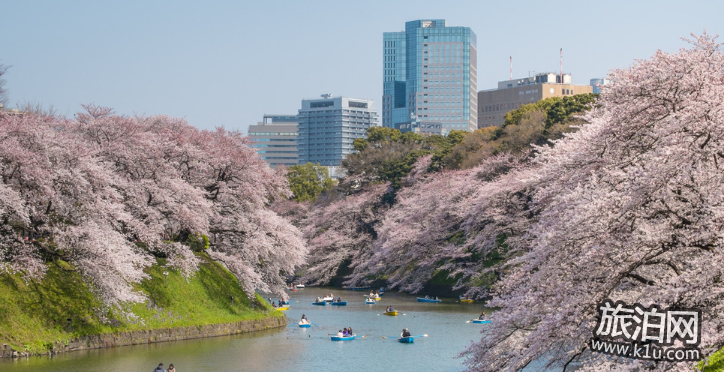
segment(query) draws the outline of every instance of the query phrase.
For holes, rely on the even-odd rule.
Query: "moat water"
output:
[[[484,311],[490,314],[492,310],[479,303],[468,304],[445,298],[442,303],[417,303],[416,296],[392,292],[386,293],[378,304],[364,305],[364,292],[322,287],[311,287],[295,292],[289,292],[291,307],[287,312],[289,327],[241,335],[74,352],[53,356],[22,358],[18,360],[0,360],[0,370],[15,372],[35,371],[44,372],[72,371],[76,372],[107,371],[152,371],[162,361],[166,369],[171,362],[179,372],[206,371],[212,372],[241,371],[328,371],[334,369],[352,371],[459,371],[464,369],[464,358],[455,357],[474,341],[479,340],[486,324],[466,323]],[[311,304],[316,297],[330,292],[348,302],[348,306],[315,306]],[[330,332],[335,334],[343,327],[351,327],[358,338],[352,341],[335,342],[330,340]],[[401,344],[396,340],[403,328],[408,328],[413,335],[429,335],[416,338],[412,344]],[[303,313],[314,325],[310,328],[300,328],[296,325]],[[383,316],[384,308],[391,305],[399,312],[397,317]]]

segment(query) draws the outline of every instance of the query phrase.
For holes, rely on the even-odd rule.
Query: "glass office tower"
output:
[[[385,32],[383,38],[383,80],[382,125],[399,129],[410,127],[410,123],[421,122],[441,124],[443,134],[453,130],[465,130],[472,131],[477,129],[477,63],[476,34],[468,27],[447,27],[444,19],[407,21],[403,32]]]

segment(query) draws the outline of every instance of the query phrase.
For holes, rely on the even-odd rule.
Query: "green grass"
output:
[[[705,361],[700,362],[698,366],[702,372],[719,372],[724,371],[724,347],[718,351],[714,353]]]
[[[232,274],[221,265],[210,260],[206,254],[202,253],[198,255],[203,261],[198,272],[187,280],[179,272],[165,268],[163,259],[146,271],[152,277],[136,287],[148,296],[148,302],[127,305],[126,311],[131,310],[138,317],[129,319],[123,316],[120,311],[104,309],[74,269],[65,262],[51,263],[48,271],[42,280],[25,282],[19,275],[0,274],[0,343],[7,343],[17,350],[37,353],[47,351],[54,342],[62,342],[80,336],[128,331],[237,322],[271,316],[284,317],[281,312],[275,311],[257,294],[253,300],[249,299]],[[109,319],[102,323],[101,318]],[[164,272],[169,273],[166,279]]]

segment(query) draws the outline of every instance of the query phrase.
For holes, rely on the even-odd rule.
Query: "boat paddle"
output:
[[[383,339],[396,339],[401,338],[401,336],[382,336]],[[428,334],[422,334],[424,335],[408,336],[413,338],[424,337],[428,337]]]

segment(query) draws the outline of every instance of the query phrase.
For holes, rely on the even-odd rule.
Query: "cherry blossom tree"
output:
[[[533,362],[564,369],[579,362],[585,370],[655,370],[692,369],[690,365],[616,358],[592,352],[587,342],[592,338],[597,318],[597,305],[605,298],[633,303],[702,310],[701,348],[705,356],[724,346],[724,301],[722,232],[724,227],[724,173],[721,168],[724,151],[724,55],[714,37],[705,34],[693,38],[691,48],[674,53],[657,52],[650,60],[637,61],[632,67],[611,72],[612,84],[605,88],[598,103],[600,107],[587,115],[588,124],[549,147],[540,148],[534,165],[515,174],[534,188],[532,203],[535,220],[524,237],[517,242],[521,256],[510,262],[513,266],[497,287],[498,295],[490,304],[501,307],[480,341],[466,351],[468,367],[472,370],[507,371],[519,370]]]
[[[415,293],[421,291],[436,273],[441,271],[458,280],[453,289],[468,288],[471,282],[491,281],[497,277],[497,267],[492,267],[486,257],[495,254],[500,247],[500,236],[509,236],[513,239],[525,232],[527,226],[525,189],[526,185],[505,173],[518,167],[528,158],[527,154],[515,155],[505,155],[490,157],[477,167],[471,169],[433,173],[426,172],[431,160],[431,156],[422,157],[416,164],[414,169],[403,181],[404,187],[398,192],[395,205],[381,216],[371,259],[358,268],[352,278],[355,283],[370,275],[386,276],[390,287]],[[488,296],[488,288],[474,285],[469,291],[469,295]]]
[[[389,184],[377,184],[369,186],[365,191],[334,200],[323,200],[313,207],[309,207],[305,215],[298,219],[298,224],[302,226],[309,250],[309,257],[302,271],[302,280],[313,285],[328,284],[333,277],[337,275],[340,267],[345,266],[354,271],[361,265],[366,264],[372,254],[372,243],[376,236],[375,228],[378,221],[378,216],[385,208],[382,197],[389,189]]]
[[[133,284],[148,277],[143,270],[155,262],[154,256],[166,258],[167,264],[188,276],[195,272],[200,261],[186,242],[188,237],[211,235],[209,255],[227,266],[252,295],[254,289],[282,291],[285,276],[303,262],[306,249],[299,230],[268,208],[270,201],[290,195],[284,175],[271,170],[249,146],[249,140],[238,133],[222,130],[200,131],[181,120],[162,116],[148,117],[128,117],[116,115],[109,109],[90,105],[73,120],[34,114],[14,115],[0,114],[0,271],[23,273],[29,280],[42,277],[47,263],[58,259],[70,262],[105,303],[113,307],[142,299],[143,295],[133,290]]]

